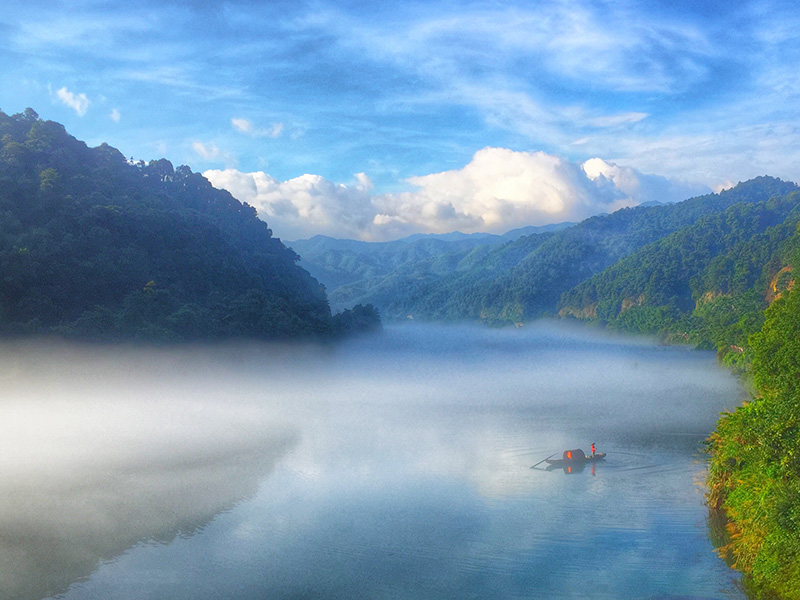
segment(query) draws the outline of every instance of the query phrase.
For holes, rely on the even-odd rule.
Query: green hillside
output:
[[[255,209],[234,199],[229,193],[214,189],[205,178],[184,166],[176,169],[167,160],[130,164],[120,152],[105,144],[93,149],[69,135],[59,123],[41,120],[31,109],[12,117],[0,112],[0,333],[5,335],[43,333],[95,339],[185,340],[248,337],[264,339],[328,336],[343,327],[344,320],[332,318],[323,288],[305,271],[296,265],[298,256],[273,237],[266,223],[257,218]]]
[[[369,242],[317,236],[307,239],[286,243],[301,256],[300,264],[305,268],[330,291],[359,282],[369,282],[373,284],[392,274],[424,269],[432,273],[445,273],[451,271],[459,260],[477,246],[498,244],[504,241],[499,236],[483,237],[465,237],[461,239],[446,240],[433,237],[424,237],[412,240],[400,240],[389,242]]]
[[[565,293],[559,305],[561,315],[600,321],[615,329],[634,332],[671,335],[677,339],[704,347],[714,347],[732,363],[746,360],[747,338],[760,327],[762,313],[769,301],[768,286],[773,285],[776,291],[783,283],[776,277],[787,264],[791,243],[800,215],[800,191],[783,196],[776,196],[766,202],[737,204],[718,214],[708,215],[695,223],[641,249]]]
[[[521,237],[555,232],[570,227],[572,223],[561,223],[538,227],[531,226],[513,230],[503,235],[450,233],[446,234],[418,234],[395,241],[375,243],[319,236],[287,243],[302,257],[299,264],[326,286],[333,309],[347,308],[358,302],[379,302],[386,313],[404,319],[410,308],[415,308],[416,300],[428,294],[428,288],[441,280],[443,288],[457,287],[478,278],[468,274],[466,281],[460,282],[460,277],[475,266],[477,270],[495,274],[498,266],[490,261],[482,265],[483,259],[491,254],[493,248],[517,240]],[[458,311],[453,311],[453,318],[459,318]],[[506,266],[513,265],[506,256]]]
[[[756,391],[753,401],[722,417],[710,441],[709,504],[713,511],[724,511],[728,525],[720,542],[722,554],[747,575],[746,581],[754,597],[800,600],[800,289],[794,283],[791,273],[800,268],[800,231],[785,245],[790,257],[783,282],[786,287],[765,311],[763,327],[748,339],[753,353],[752,374]],[[771,281],[767,293],[771,296],[776,293]]]
[[[500,244],[477,243],[473,240],[464,246],[446,245],[409,248],[403,243],[375,244],[352,242],[356,247],[319,252],[307,245],[304,249],[304,265],[327,284],[332,305],[344,307],[366,302],[376,305],[387,319],[459,320],[463,319],[498,324],[521,321],[555,313],[562,294],[639,249],[694,223],[706,216],[720,213],[737,203],[758,203],[777,195],[783,196],[798,188],[793,184],[769,177],[759,177],[717,194],[711,194],[668,205],[646,206],[620,210],[610,215],[598,216],[564,229],[533,234]]]

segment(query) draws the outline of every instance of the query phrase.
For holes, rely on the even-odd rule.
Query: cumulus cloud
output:
[[[642,173],[635,169],[614,164],[599,158],[593,158],[583,163],[583,169],[587,176],[599,186],[610,185],[621,193],[636,200],[636,204],[643,202],[657,202],[668,203],[711,192],[707,186],[672,180],[661,176]]]
[[[592,158],[583,163],[583,170],[588,178],[592,180],[598,187],[611,186],[620,193],[630,198],[636,199],[636,205],[645,202],[659,202],[666,203],[702,195],[711,191],[707,186],[683,181],[679,181],[656,175],[645,174],[630,167],[622,167],[599,158]]]
[[[677,183],[656,175],[650,175],[597,158],[578,163],[541,152],[519,152],[501,148],[483,148],[463,168],[409,178],[410,192],[374,195],[372,182],[366,174],[359,173],[350,184],[334,183],[318,175],[305,175],[282,182],[263,172],[244,173],[234,169],[205,171],[204,175],[217,187],[226,189],[239,199],[254,205],[280,238],[295,239],[317,234],[372,240],[391,239],[418,232],[444,233],[452,231],[501,233],[517,227],[567,221],[579,221],[590,216],[649,201],[669,202],[708,192],[708,188]]]
[[[234,197],[255,207],[262,218],[268,222],[278,236],[288,239],[296,239],[321,234],[339,237],[368,238],[375,211],[369,194],[373,184],[365,174],[358,174],[351,185],[334,183],[318,175],[307,174],[285,181],[279,181],[262,171],[249,173],[244,173],[234,169],[204,171],[204,176],[216,187],[228,190]]]
[[[87,112],[90,102],[85,93],[77,94],[70,91],[65,87],[63,87],[56,91],[56,95],[62,103],[76,111],[79,116],[83,116]]]
[[[115,108],[116,109],[113,109],[109,115],[110,118],[115,122],[119,122],[121,118],[120,112]]]
[[[416,187],[415,191],[378,197],[376,203],[384,215],[398,214],[407,221],[420,225],[426,225],[435,232],[451,231],[455,229],[500,233],[517,226],[568,220],[579,220],[599,212],[609,212],[628,205],[635,204],[635,200],[606,188],[595,187],[582,171],[580,165],[542,152],[528,153],[499,148],[486,148],[477,152],[469,163],[461,169],[410,178],[409,183]]]

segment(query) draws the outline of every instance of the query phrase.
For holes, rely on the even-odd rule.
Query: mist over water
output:
[[[407,325],[331,347],[249,345],[151,349],[17,343],[0,346],[0,586],[10,600],[130,598],[651,598],[676,597],[741,598],[735,575],[714,554],[706,533],[701,445],[722,410],[735,408],[744,397],[736,380],[717,365],[713,355],[544,321],[519,330]],[[588,448],[592,441],[608,455],[606,461],[572,474],[529,467],[566,448]]]

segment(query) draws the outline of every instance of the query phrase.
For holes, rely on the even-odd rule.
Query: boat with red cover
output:
[[[556,467],[560,467],[576,465],[582,465],[591,462],[595,462],[603,460],[607,453],[596,453],[587,455],[580,449],[574,449],[572,450],[565,450],[560,459],[546,459],[547,464]]]

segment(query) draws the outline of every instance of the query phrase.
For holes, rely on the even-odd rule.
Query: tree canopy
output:
[[[41,119],[31,108],[12,117],[0,112],[0,334],[46,333],[94,339],[196,340],[247,337],[266,339],[327,336],[344,328],[331,315],[324,288],[297,264],[299,256],[276,239],[254,208],[215,188],[201,175],[184,166],[176,168],[164,158],[147,163],[128,161],[119,151],[105,144],[92,149],[68,134],[62,125]]]

